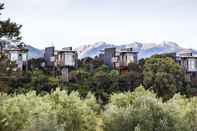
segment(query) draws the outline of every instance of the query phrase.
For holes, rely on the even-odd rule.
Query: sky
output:
[[[193,48],[197,49],[197,0],[1,0],[5,5],[5,9],[1,17],[5,18],[9,18],[13,21],[23,25],[22,30],[23,41],[27,44],[29,44],[38,48],[42,48],[53,45],[59,48],[70,46],[75,47],[86,44],[92,44],[99,41],[104,41],[111,44],[127,44],[135,41],[147,43],[160,43],[163,41],[172,41],[178,43],[180,46],[188,48]]]

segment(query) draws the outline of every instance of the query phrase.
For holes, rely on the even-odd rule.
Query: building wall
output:
[[[56,60],[56,64],[59,68],[61,71],[62,78],[61,76],[62,82],[68,82],[70,77],[70,71],[73,67],[75,68],[77,67],[78,55],[76,51],[72,51],[72,48],[65,48],[61,51],[58,51],[56,55],[55,56]]]
[[[191,72],[197,72],[197,59],[195,58],[189,58],[188,61],[188,71]]]
[[[129,63],[133,63],[131,62],[136,63],[138,62],[137,53],[133,52],[120,52],[115,54],[119,55],[117,56],[116,56],[112,59],[114,67],[115,68],[127,68],[129,64]]]
[[[183,58],[181,58],[181,65],[185,71],[190,72],[197,72],[197,58],[191,58],[187,57],[189,58],[185,57]]]
[[[64,55],[62,53],[58,53],[57,58],[57,65],[59,66],[63,66],[64,64],[63,65],[64,61]]]
[[[116,48],[106,48],[104,51],[104,64],[108,65],[109,68],[113,68],[113,64],[112,59],[115,55]]]
[[[6,53],[10,61],[15,62],[16,62],[17,69],[22,70],[23,70],[24,65],[25,66],[27,70],[28,66],[27,68],[28,64],[27,65],[28,60],[28,51],[18,50],[19,49],[15,50],[7,50]]]
[[[54,64],[55,63],[51,61],[51,58],[54,57],[54,53],[55,49],[54,47],[49,47],[45,48],[44,58],[46,62],[46,66],[53,66]]]
[[[65,52],[65,57],[64,64],[68,66],[72,66],[75,67],[76,63],[76,58],[77,60],[76,55],[76,54],[72,52],[67,52],[66,54]]]
[[[77,66],[77,62],[78,58],[77,52],[73,51],[62,51],[64,52],[59,52],[57,57],[58,61],[57,59],[57,65],[61,66],[76,67]]]
[[[120,65],[124,66],[128,66],[128,64],[134,62],[132,63],[137,63],[137,57],[136,53],[126,53],[122,55],[122,59],[123,57],[122,61],[119,61],[123,63]],[[121,56],[120,55],[120,57],[121,57]]]
[[[180,59],[181,63],[181,65],[184,71],[185,71],[186,77],[188,81],[193,81],[191,80],[197,79],[197,57],[193,57],[189,56],[188,57],[184,56],[185,57],[180,57],[181,61]]]

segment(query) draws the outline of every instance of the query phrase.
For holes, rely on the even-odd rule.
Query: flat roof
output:
[[[134,51],[117,51],[115,52],[122,53],[138,53],[140,52]]]
[[[184,58],[197,58],[197,56],[179,56],[177,57]]]
[[[28,51],[28,49],[24,48],[26,49],[14,48],[12,49],[3,49],[6,51]]]
[[[61,53],[70,52],[77,53],[77,51],[69,50],[61,50],[56,52]]]

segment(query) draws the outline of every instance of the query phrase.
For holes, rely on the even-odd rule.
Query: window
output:
[[[197,71],[197,65],[196,62],[197,64],[196,59],[192,58],[191,58],[188,60],[188,70],[191,71]]]

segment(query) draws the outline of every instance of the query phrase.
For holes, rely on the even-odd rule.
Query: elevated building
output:
[[[56,58],[55,63],[56,66],[61,69],[62,79],[63,82],[65,82],[69,81],[69,73],[71,68],[75,68],[77,67],[77,63],[78,57],[77,51],[73,51],[72,48],[73,47],[66,47],[68,48],[64,48],[60,51],[57,51],[55,57]]]
[[[28,49],[26,48],[24,43],[12,43],[11,41],[7,40],[0,40],[0,59],[2,56],[6,56],[10,61],[15,63],[16,65],[17,66],[13,69],[20,70],[27,70],[28,68]]]
[[[73,51],[71,47],[67,48],[63,48],[62,50],[58,51],[57,52],[56,57],[55,55],[56,59],[56,65],[62,67],[77,67],[77,63],[78,57],[77,51]]]
[[[116,49],[117,48],[105,48],[104,51],[103,60],[105,65],[106,64],[109,68],[113,68],[113,63],[112,58],[115,57]]]
[[[128,67],[129,63],[138,63],[138,52],[134,52],[132,48],[123,48],[125,49],[121,49],[117,51],[116,50],[115,56],[112,58],[113,68],[118,70],[122,73],[124,73],[128,72]]]
[[[171,57],[175,62],[181,66],[186,75],[186,77],[188,81],[192,81],[197,80],[197,56],[192,53],[192,50],[184,50],[178,53],[171,53],[163,54],[164,56]]]
[[[192,51],[188,51],[186,52],[182,52],[180,53],[178,58],[180,59],[180,64],[184,70],[186,74],[187,79],[190,81],[197,80],[197,56],[193,55]]]
[[[116,48],[106,48],[104,51],[104,55],[103,53],[102,58],[104,62],[104,64],[105,64],[110,68],[119,70],[121,73],[128,72],[128,67],[129,63],[138,63],[138,52],[133,51],[133,49],[131,48],[124,48],[120,49]]]
[[[5,49],[4,52],[7,56],[10,61],[15,62],[17,67],[16,67],[17,69],[22,71],[23,70],[28,70],[28,49],[24,48],[19,48],[15,47],[17,48]]]
[[[46,67],[53,67],[54,65],[55,57],[54,59],[55,47],[51,46],[53,47],[49,47],[45,48],[44,57],[44,58],[46,62]]]

